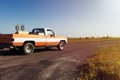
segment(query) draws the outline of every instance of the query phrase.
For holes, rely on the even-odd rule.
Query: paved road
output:
[[[78,76],[78,69],[79,65],[81,65],[87,62],[87,59],[94,54],[94,52],[99,48],[108,45],[120,43],[120,40],[115,40],[117,41],[109,41],[91,42],[85,42],[81,43],[78,42],[70,43],[65,47],[64,51],[59,51],[55,48],[48,50],[47,51],[43,49],[37,50],[36,50],[34,54],[30,55],[22,55],[14,54],[10,52],[7,50],[0,50],[0,80],[78,80],[76,79]]]

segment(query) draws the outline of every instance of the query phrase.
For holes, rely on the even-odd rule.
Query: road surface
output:
[[[87,62],[88,58],[91,57],[98,48],[109,45],[114,44],[120,43],[120,40],[117,40],[113,41],[100,41],[90,42],[86,42],[80,43],[82,42],[76,42],[70,43],[65,47],[64,51],[59,51],[55,48],[53,48],[49,50],[46,51],[45,49],[36,50],[33,55],[21,55],[14,53],[14,54],[10,52],[10,51],[6,49],[2,50],[0,50],[0,80],[78,80],[79,73],[78,72],[78,67],[83,64]]]

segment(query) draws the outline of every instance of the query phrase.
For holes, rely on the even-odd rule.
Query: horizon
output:
[[[120,1],[118,0],[94,0],[51,0],[16,0],[1,0],[0,3],[0,11],[1,9],[0,18],[0,27],[1,25],[0,33],[14,33],[15,31],[15,25],[17,24],[19,25],[24,24],[26,29],[24,30],[29,31],[30,31],[34,28],[39,27],[48,27],[53,28],[58,35],[62,35],[70,37],[90,37],[94,36],[95,37],[99,36],[101,37],[105,36],[116,37],[120,37],[120,13]]]

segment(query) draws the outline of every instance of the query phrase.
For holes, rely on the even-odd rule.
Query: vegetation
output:
[[[85,42],[98,41],[103,41],[110,40],[114,40],[118,39],[119,41],[120,38],[119,37],[115,38],[117,37],[111,37],[107,36],[103,37],[97,37],[91,36],[93,37],[86,37],[74,38],[68,38],[68,42]]]
[[[88,64],[87,64],[80,66],[80,80],[120,80],[120,44],[116,45],[114,45],[100,49],[98,52],[97,50],[97,54],[91,58],[89,59]]]

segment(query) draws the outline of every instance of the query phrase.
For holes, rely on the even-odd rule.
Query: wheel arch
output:
[[[60,40],[59,44],[60,42],[64,42],[66,46],[67,42],[64,40]]]
[[[23,46],[27,43],[32,43],[35,47],[35,41],[25,41],[23,45]]]

